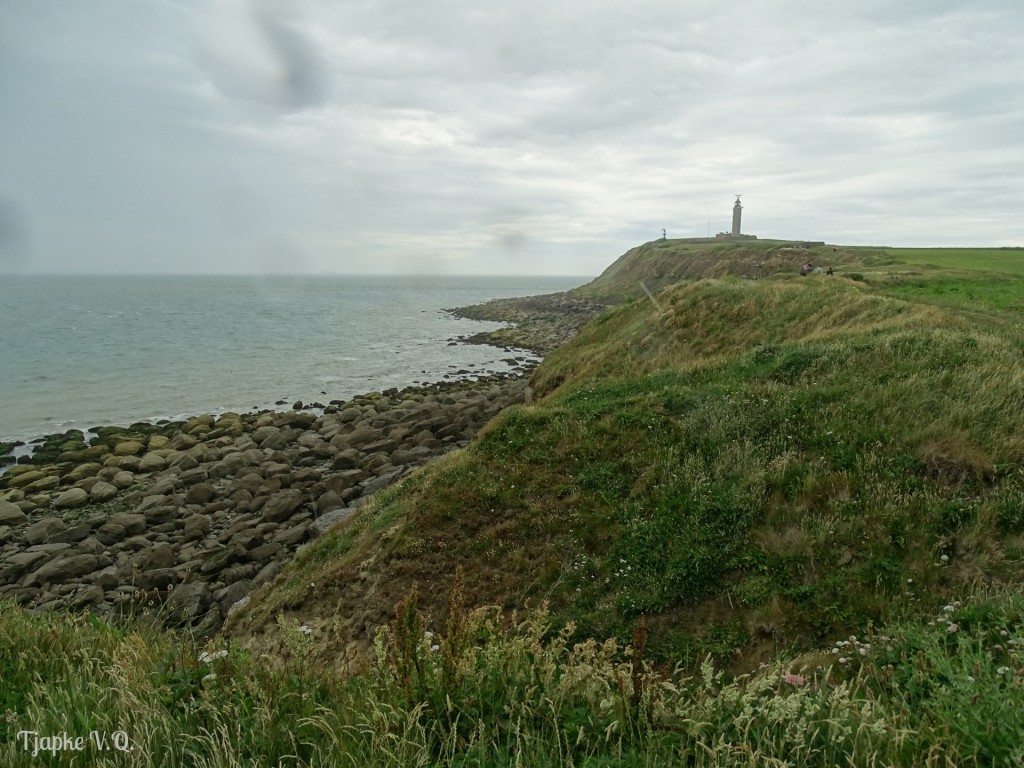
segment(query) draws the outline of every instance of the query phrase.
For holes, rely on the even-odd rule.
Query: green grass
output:
[[[881,250],[885,258],[895,263],[922,265],[932,265],[945,268],[968,270],[978,272],[995,272],[1009,275],[1024,276],[1024,248],[987,249],[983,248],[897,248]]]
[[[280,610],[356,628],[381,624],[400,595],[419,583],[427,613],[443,618],[446,609],[439,589],[463,566],[470,605],[496,603],[508,609],[548,599],[554,620],[575,622],[577,637],[628,637],[636,617],[647,616],[651,658],[694,666],[707,654],[736,670],[747,669],[764,650],[812,648],[861,626],[915,615],[933,594],[964,589],[976,580],[1012,581],[1024,575],[1021,554],[1024,440],[1024,349],[1019,318],[900,300],[849,280],[796,280],[782,282],[727,280],[682,284],[608,312],[547,358],[532,379],[539,402],[506,410],[466,449],[412,476],[355,520],[359,533],[335,550],[329,540],[254,602],[267,618]]]
[[[371,665],[345,680],[310,662],[309,649],[317,639],[305,628],[282,621],[283,641],[273,662],[261,662],[236,646],[198,647],[178,637],[148,629],[118,629],[92,618],[32,615],[0,603],[0,762],[6,766],[70,765],[219,767],[236,766],[656,766],[1013,765],[1024,759],[1024,659],[1024,598],[1016,591],[980,592],[946,605],[932,604],[925,619],[867,628],[810,654],[764,658],[755,672],[730,678],[706,659],[695,672],[656,668],[646,659],[644,623],[636,624],[630,641],[573,641],[573,626],[557,626],[543,609],[508,618],[497,608],[464,611],[456,587],[445,627],[430,626],[416,607],[415,592],[399,605],[391,622],[376,635]],[[32,753],[33,741],[20,732],[85,738],[83,750]],[[125,751],[97,748],[97,739],[120,734]]]

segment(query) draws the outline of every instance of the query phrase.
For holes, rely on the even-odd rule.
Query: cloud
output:
[[[336,3],[325,0],[98,1],[87,8],[65,2],[5,5],[0,11],[0,147],[8,204],[34,231],[25,269],[108,271],[281,271],[289,270],[597,272],[620,252],[666,227],[674,237],[727,228],[733,193],[744,193],[746,229],[767,236],[900,245],[1009,244],[1019,238],[1020,176],[1024,170],[1024,55],[1016,41],[1024,9],[1010,0],[826,3],[797,0],[731,3],[642,0],[407,3],[399,0]]]

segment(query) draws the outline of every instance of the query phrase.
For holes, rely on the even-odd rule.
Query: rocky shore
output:
[[[518,354],[529,349],[541,356],[570,338],[605,306],[563,293],[501,300],[447,311],[464,318],[510,322],[511,327],[448,340],[450,344],[477,343],[505,347],[510,373],[454,371],[446,381],[372,393],[327,405],[294,403],[291,410],[197,416],[181,422],[72,430],[40,440],[0,477],[0,596],[34,611],[87,610],[106,615],[156,615],[165,625],[187,627],[200,637],[216,633],[234,605],[275,576],[303,545],[353,514],[366,499],[439,455],[466,446],[478,430],[506,406],[531,400],[527,376],[539,361]],[[9,454],[15,445],[0,444],[0,454]]]
[[[584,325],[609,306],[576,296],[569,292],[558,293],[526,297],[497,299],[478,305],[448,309],[455,316],[476,320],[496,321],[510,323],[510,327],[475,334],[459,338],[463,342],[516,347],[532,350],[541,355],[546,354],[573,336]]]
[[[526,362],[517,373],[375,392],[347,401],[334,401],[319,414],[296,402],[291,411],[196,416],[182,423],[95,428],[90,436],[76,430],[53,436],[38,446],[31,463],[19,463],[0,477],[0,596],[33,610],[88,610],[107,615],[135,615],[148,608],[170,626],[188,626],[201,637],[218,631],[232,605],[275,576],[302,545],[351,515],[367,497],[441,454],[465,446],[478,430],[504,407],[529,400],[530,390],[522,374],[534,365]]]

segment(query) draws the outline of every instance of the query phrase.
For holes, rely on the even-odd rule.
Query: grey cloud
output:
[[[992,197],[1021,201],[1014,182],[1023,172],[1024,58],[1015,37],[1024,24],[1024,8],[1013,2],[821,2],[781,0],[759,3],[686,2],[446,2],[442,3],[221,0],[206,2],[99,0],[89,5],[56,2],[0,6],[0,158],[6,194],[23,222],[32,222],[32,270],[165,270],[170,263],[185,271],[423,268],[538,272],[597,271],[615,254],[665,228],[678,237],[726,227],[733,193],[743,191],[752,230],[776,236],[879,239],[895,244],[1004,243],[1020,235],[1012,203],[993,214]]]

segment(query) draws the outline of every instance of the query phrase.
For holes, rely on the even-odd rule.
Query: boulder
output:
[[[82,523],[56,532],[47,538],[46,543],[65,543],[69,544],[81,542],[89,537],[92,533],[92,528],[87,524]]]
[[[146,556],[144,561],[143,570],[147,571],[172,568],[176,564],[177,558],[174,549],[169,543],[163,542],[154,545]]]
[[[64,529],[64,523],[62,519],[53,517],[47,517],[40,520],[28,527],[25,532],[25,539],[31,545],[40,544],[56,533]]]
[[[252,591],[254,585],[251,579],[241,579],[230,584],[214,593],[213,598],[216,601],[222,612],[226,614],[232,606]]]
[[[118,489],[115,485],[103,481],[99,481],[93,485],[89,493],[89,496],[92,502],[101,503],[111,500],[117,495]]]
[[[0,525],[16,526],[26,522],[28,518],[20,508],[11,502],[4,500],[0,500]]]
[[[125,513],[117,513],[109,517],[107,525],[122,526],[128,536],[133,536],[141,534],[146,530],[146,520],[145,516],[141,514]]]
[[[205,514],[196,513],[184,519],[183,524],[183,534],[185,541],[191,541],[197,539],[202,538],[209,529],[210,525],[209,519]]]
[[[118,441],[113,450],[113,455],[120,457],[134,456],[142,452],[143,446],[141,442],[133,439]]]
[[[190,487],[187,492],[185,498],[185,504],[205,505],[216,497],[216,490],[211,484],[204,482],[198,482]]]
[[[105,594],[104,589],[96,584],[92,584],[81,588],[69,602],[69,608],[76,611],[85,608],[94,606],[103,601]]]
[[[205,612],[210,604],[210,597],[209,586],[202,582],[191,582],[177,586],[171,590],[166,603],[171,619],[186,623],[191,623]]]
[[[355,508],[343,508],[334,510],[322,515],[309,524],[309,530],[315,536],[320,536],[327,532],[330,528],[350,518],[356,512]]]
[[[37,493],[52,490],[60,485],[60,481],[58,477],[54,475],[50,475],[41,478],[23,487],[26,493]]]
[[[28,577],[27,586],[31,586],[49,583],[61,583],[85,575],[95,570],[99,564],[99,559],[96,555],[82,554],[67,557],[59,556],[44,564]]]
[[[155,569],[139,573],[135,579],[135,586],[141,589],[148,590],[164,590],[172,585],[180,582],[180,575],[172,568],[167,568],[163,569]]]
[[[149,452],[143,456],[138,465],[138,471],[143,473],[161,471],[167,468],[167,463],[164,457],[157,453],[153,452]]]
[[[277,542],[287,547],[290,547],[300,543],[307,537],[309,529],[309,523],[303,522],[289,528],[280,531],[274,536],[273,541]]]
[[[302,493],[295,489],[285,489],[275,493],[268,498],[262,508],[264,521],[273,522],[282,522],[291,517],[301,504],[303,499]]]
[[[0,565],[0,584],[13,583],[50,556],[47,552],[21,552],[8,556]]]
[[[118,569],[114,566],[108,566],[93,574],[93,583],[105,590],[109,590],[113,589],[119,584]]]
[[[110,481],[115,487],[122,490],[129,488],[135,484],[135,476],[130,472],[125,470],[121,470],[116,472]]]
[[[334,490],[328,490],[320,496],[317,501],[317,511],[320,516],[331,511],[344,507],[345,503],[340,494]]]

